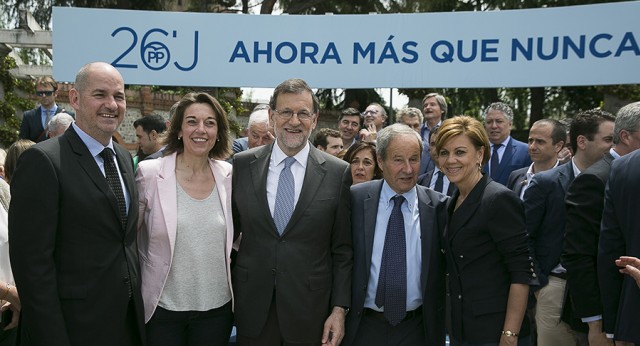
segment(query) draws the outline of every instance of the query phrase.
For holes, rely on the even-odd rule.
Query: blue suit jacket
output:
[[[491,175],[495,177],[494,181],[506,186],[510,173],[515,170],[525,167],[527,167],[532,163],[528,151],[528,145],[515,139],[511,138],[507,144],[496,174]],[[488,168],[485,164],[483,171],[488,173]]]
[[[530,166],[526,166],[516,170],[510,173],[506,186],[508,188],[513,191],[519,198],[526,181],[527,177],[527,172]]]
[[[640,193],[640,149],[613,161],[605,193],[605,199],[599,241],[599,248],[597,260],[598,265],[597,269],[603,307],[603,330],[608,333],[614,333],[616,340],[629,341],[640,345],[640,330],[637,322],[640,318],[640,292],[634,280],[630,277],[619,273],[614,261],[622,255],[640,257],[640,223],[638,203],[638,197]]]
[[[445,345],[445,291],[444,258],[440,246],[440,238],[446,223],[446,203],[447,197],[424,187],[417,185],[417,191],[418,195],[423,259],[422,264],[421,278],[423,297],[423,315],[425,335],[428,345]],[[378,206],[383,180],[375,180],[352,186],[351,192],[352,232],[354,261],[352,279],[351,310],[346,319],[346,334],[343,341],[343,345],[351,345],[356,335],[363,313],[370,272],[371,260]]]
[[[242,137],[234,140],[232,144],[232,149],[234,154],[244,151],[248,149],[248,138],[246,137]]]
[[[41,105],[35,108],[24,112],[23,115],[23,119],[20,126],[19,137],[21,139],[28,139],[33,141],[37,143],[46,140],[48,138],[42,125],[42,114]],[[55,115],[63,111],[75,117],[75,114],[59,106],[56,110]]]
[[[573,165],[569,163],[543,172],[537,173],[533,178],[524,194],[525,218],[531,246],[537,262],[540,287],[545,286],[548,282],[548,276],[552,269],[560,263],[560,258],[563,248],[566,218],[565,199],[566,193],[570,184],[574,178]]]

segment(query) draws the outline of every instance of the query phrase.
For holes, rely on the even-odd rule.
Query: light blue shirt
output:
[[[267,176],[267,197],[268,203],[272,217],[274,216],[276,196],[280,173],[284,169],[285,165],[284,161],[288,156],[282,151],[277,142],[274,143],[270,159],[269,168]],[[310,150],[309,141],[294,157],[296,162],[291,165],[290,169],[294,178],[294,211],[300,195],[306,171],[307,163]]]
[[[429,188],[435,191],[435,187],[437,180],[438,176],[438,172],[442,171],[436,166],[434,169],[430,183]],[[446,195],[449,188],[450,182],[447,176],[443,174],[443,191],[438,191]]]
[[[99,142],[79,128],[74,121],[72,125],[74,129],[80,138],[87,147],[94,159],[103,175],[106,178],[104,167],[104,160],[100,154],[106,148]],[[127,214],[129,209],[130,199],[129,194],[124,183],[123,177],[116,158],[116,153],[113,147],[113,143],[111,139],[106,147],[110,148],[113,152],[114,162],[118,171],[120,181],[124,195],[126,204],[126,208]]]
[[[406,308],[408,312],[414,310],[422,305],[421,280],[421,266],[422,260],[421,233],[417,192],[415,187],[403,195],[406,200],[401,207],[404,220],[407,262],[407,289]],[[382,255],[389,218],[393,209],[394,203],[391,198],[397,195],[384,180],[381,191],[378,208],[372,253],[370,273],[364,307],[382,312],[384,308],[378,308],[375,303]]]
[[[44,107],[40,106],[41,112],[41,121],[43,125],[43,128],[46,129],[48,124],[47,123],[47,119],[49,116],[49,119],[52,118],[56,111],[58,107],[57,104],[54,103],[53,107],[50,109],[45,109]]]

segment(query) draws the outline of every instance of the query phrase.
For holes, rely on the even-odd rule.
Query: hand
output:
[[[499,345],[502,346],[514,346],[518,344],[518,337],[516,336],[510,336],[502,335],[500,339],[500,341]]]
[[[322,340],[322,344],[325,345],[338,346],[341,342],[344,336],[344,328],[346,313],[345,309],[338,307],[334,307],[331,314],[325,322],[324,327]]]
[[[588,322],[589,329],[588,334],[588,338],[589,346],[613,346],[613,340],[607,338],[606,333],[603,332],[602,327],[602,320],[598,320],[596,321]]]
[[[557,154],[557,157],[560,162],[560,164],[563,164],[571,160],[572,156],[570,149],[565,147]]]
[[[359,135],[360,135],[360,139],[364,142],[374,143],[377,139],[377,130],[374,124],[369,124],[366,129],[364,129],[360,130]]]
[[[5,283],[1,283],[0,287],[0,293],[1,291],[3,295],[6,291],[4,298],[4,300],[7,301],[13,305],[19,311],[21,310],[21,306],[18,293],[16,286],[12,285],[8,285]],[[7,287],[10,290],[6,293]]]
[[[622,256],[617,260],[615,262],[617,266],[622,267],[619,271],[622,273],[629,275],[634,279],[640,288],[640,259],[634,257],[626,256]]]
[[[20,309],[10,303],[6,302],[0,309],[0,311],[4,311],[8,309],[9,309],[13,312],[11,322],[4,327],[4,331],[12,329],[18,326],[19,319],[20,315]]]

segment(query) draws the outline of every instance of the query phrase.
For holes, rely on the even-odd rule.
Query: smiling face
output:
[[[96,63],[87,67],[85,79],[82,84],[81,89],[72,88],[69,92],[70,105],[76,110],[76,123],[84,132],[104,145],[107,145],[112,136],[124,118],[126,107],[126,102],[123,79],[118,71],[110,65],[103,63]]]
[[[181,129],[178,135],[182,137],[184,148],[184,153],[197,156],[208,156],[209,152],[214,146],[216,142],[218,128],[216,115],[213,109],[209,104],[203,103],[195,103],[190,105],[185,109]]]
[[[474,186],[481,176],[479,168],[482,162],[484,152],[484,148],[477,149],[473,144],[468,136],[464,134],[460,134],[449,139],[442,145],[438,154],[438,159],[440,168],[445,174],[451,183],[455,184],[460,188],[464,189]]]
[[[358,132],[360,128],[360,115],[344,115],[340,121],[338,127],[340,133],[344,143],[350,143],[354,138]]]
[[[287,120],[277,112],[269,109],[269,114],[272,125],[273,123],[277,143],[281,150],[288,156],[293,156],[299,152],[307,143],[312,130],[315,128],[317,121],[317,114],[313,114],[313,99],[310,92],[306,91],[300,93],[283,93],[277,96],[276,110],[280,112],[287,111],[292,111],[296,113],[304,111],[312,115],[311,119],[299,119],[297,113]]]
[[[413,135],[400,134],[391,140],[386,150],[386,156],[384,160],[379,156],[378,163],[382,171],[384,179],[397,194],[402,194],[408,192],[416,185],[420,166],[421,148],[419,140],[417,136]]]
[[[429,97],[424,100],[423,105],[423,115],[425,120],[430,127],[432,127],[436,124],[441,120],[444,113],[436,99],[436,97]]]
[[[375,125],[376,129],[379,130],[383,127],[386,119],[384,115],[380,106],[372,104],[367,107],[364,113],[364,125],[367,126],[371,124]]]

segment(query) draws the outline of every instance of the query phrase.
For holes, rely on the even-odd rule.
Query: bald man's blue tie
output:
[[[395,326],[401,322],[406,316],[407,268],[406,263],[406,245],[404,225],[404,220],[401,209],[401,205],[406,199],[402,196],[396,196],[392,198],[394,202],[394,206],[389,219],[382,256],[375,303],[380,308],[384,308],[384,317],[388,320],[391,325]]]

